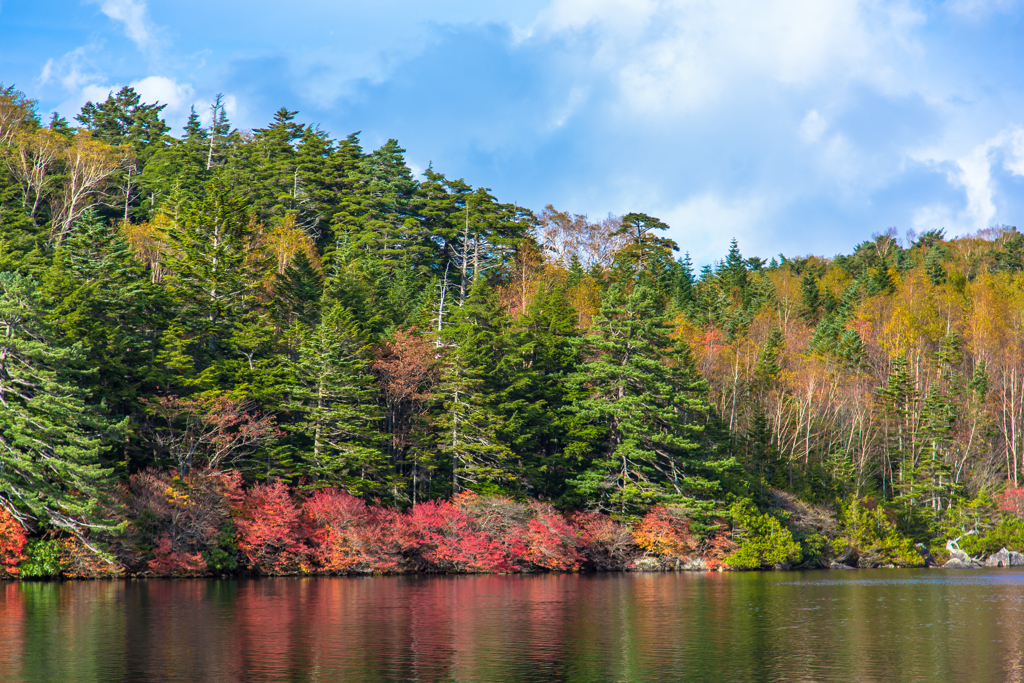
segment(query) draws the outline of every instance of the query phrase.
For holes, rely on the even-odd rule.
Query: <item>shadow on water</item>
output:
[[[285,681],[877,681],[1021,681],[1024,673],[1024,572],[1012,570],[945,572],[937,570],[875,570],[871,571],[786,573],[295,578],[251,580],[181,580],[0,584],[0,682]]]

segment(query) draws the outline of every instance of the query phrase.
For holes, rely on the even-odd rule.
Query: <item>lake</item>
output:
[[[789,681],[1020,681],[1024,673],[1024,570],[945,571],[933,569],[771,573],[644,574],[179,580],[0,584],[0,682],[295,681]]]

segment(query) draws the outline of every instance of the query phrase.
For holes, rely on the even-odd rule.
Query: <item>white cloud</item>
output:
[[[913,55],[918,51],[911,32],[925,20],[903,0],[876,2],[872,0],[735,0],[715,3],[706,0],[554,0],[529,33],[530,37],[568,37],[568,44],[586,43],[591,51],[589,67],[608,76],[618,85],[624,104],[649,113],[685,112],[719,101],[728,92],[757,86],[766,80],[791,88],[854,79],[894,91],[908,87],[889,66],[894,55]]]
[[[39,86],[45,86],[53,82],[57,82],[67,90],[71,91],[78,90],[89,83],[102,80],[103,76],[92,64],[90,54],[98,51],[103,45],[96,43],[89,43],[66,53],[58,59],[51,58],[46,61],[40,73],[38,80]]]
[[[828,127],[827,121],[821,116],[817,110],[811,110],[803,119],[799,127],[799,135],[804,142],[811,144],[818,142]]]
[[[726,199],[711,191],[690,197],[684,202],[655,213],[671,226],[670,235],[679,244],[681,251],[689,251],[697,263],[705,263],[722,255],[727,250],[730,239],[736,237],[745,253],[760,253],[778,247],[777,240],[773,240],[759,229],[769,218],[770,208],[763,198],[755,196]]]
[[[1020,4],[1020,0],[948,0],[945,4],[946,8],[954,14],[960,17],[975,21],[981,21],[996,13],[1010,12],[1016,6]]]
[[[914,218],[914,223],[931,221],[931,227],[935,227],[939,220],[956,234],[976,231],[990,227],[998,221],[997,190],[993,177],[993,169],[1001,164],[1002,169],[1013,175],[1024,177],[1024,127],[1011,126],[962,154],[943,154],[933,150],[920,156],[920,160],[937,167],[948,166],[947,177],[950,183],[963,191],[966,204],[961,210],[955,213],[947,207],[938,205],[923,207]]]
[[[190,83],[179,83],[173,79],[161,76],[150,76],[137,81],[133,81],[130,85],[141,95],[144,102],[151,103],[159,102],[167,105],[167,110],[176,112],[190,106],[193,102],[194,90]]]
[[[100,10],[109,18],[122,24],[127,37],[134,42],[139,49],[145,51],[153,46],[154,32],[148,18],[148,9],[145,0],[89,0],[100,5]]]

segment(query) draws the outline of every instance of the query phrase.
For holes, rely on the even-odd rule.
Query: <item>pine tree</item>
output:
[[[576,315],[560,282],[543,283],[524,314],[517,320],[514,327],[502,332],[503,348],[497,367],[503,385],[498,408],[502,415],[502,434],[517,456],[524,481],[524,488],[533,496],[556,500],[566,494],[566,480],[579,473],[579,458],[565,454],[567,428],[565,416],[570,397],[564,380],[576,364],[577,347],[573,341],[577,336]]]
[[[274,283],[274,301],[277,321],[285,328],[296,322],[312,327],[319,321],[321,300],[324,292],[324,278],[322,273],[317,269],[304,251],[300,251],[286,268],[284,274],[277,276]]]
[[[690,356],[684,349],[674,348],[668,339],[664,315],[659,312],[650,291],[641,286],[628,293],[616,285],[607,295],[588,335],[580,339],[584,360],[567,380],[568,387],[579,395],[573,405],[575,443],[570,449],[579,452],[595,449],[589,469],[573,482],[581,499],[625,515],[639,512],[654,504],[713,495],[718,485],[704,476],[714,466],[701,451],[700,436],[710,409],[706,399],[706,384],[696,376]]]
[[[89,100],[75,118],[98,139],[114,146],[130,146],[138,160],[143,164],[155,153],[167,145],[166,134],[169,128],[160,116],[166,105],[143,103],[139,94],[131,87],[123,87],[115,94],[111,93],[103,103],[95,104]]]
[[[800,315],[811,324],[817,323],[820,317],[820,310],[822,306],[822,298],[818,280],[811,269],[806,269],[803,274],[801,280],[801,308]]]
[[[224,366],[243,361],[231,347],[232,334],[243,319],[255,312],[257,285],[262,279],[263,266],[249,248],[254,238],[253,229],[244,213],[244,207],[239,199],[231,197],[225,187],[215,182],[208,185],[204,194],[183,208],[168,232],[171,256],[168,260],[169,275],[165,279],[166,287],[177,308],[177,315],[165,334],[161,360],[171,369],[180,373],[185,384],[208,385],[229,379],[231,372]]]
[[[207,132],[201,125],[194,106],[184,127],[184,136],[179,140],[172,141],[169,146],[154,153],[144,166],[139,180],[142,207],[147,211],[152,212],[175,193],[186,196],[193,196],[201,191],[203,184],[209,180],[210,173],[207,168],[209,140]]]
[[[157,349],[158,336],[153,332],[166,322],[166,300],[131,253],[127,244],[115,229],[92,212],[87,212],[72,228],[71,232],[56,252],[53,264],[40,288],[40,294],[47,303],[46,316],[55,339],[66,347],[80,347],[79,361],[92,370],[80,380],[94,403],[105,402],[108,409],[115,414],[129,414],[138,408],[138,394],[150,392],[159,379],[152,362]]]
[[[375,403],[376,389],[369,371],[369,346],[351,313],[342,306],[335,304],[325,311],[321,322],[310,329],[298,323],[290,332],[296,358],[288,363],[290,383],[289,396],[283,407],[293,414],[287,429],[297,436],[297,449],[292,467],[296,475],[308,478],[314,487],[339,486],[356,495],[380,495],[389,491],[390,475],[382,437],[375,429],[382,417]]]
[[[620,250],[617,258],[627,264],[631,265],[638,272],[645,270],[659,253],[678,251],[678,245],[671,239],[658,236],[654,231],[666,231],[669,226],[659,219],[642,213],[629,213],[622,217],[619,228],[611,234],[612,237],[619,236],[624,236],[628,239],[627,246]]]
[[[445,331],[448,349],[443,362],[437,393],[441,400],[437,423],[438,450],[451,466],[453,492],[469,489],[480,492],[510,490],[516,485],[516,476],[513,470],[513,453],[501,437],[500,430],[503,425],[496,404],[500,399],[495,384],[496,367],[503,355],[503,344],[499,340],[501,321],[493,294],[482,281],[474,285],[467,300]]]
[[[113,427],[96,409],[89,407],[74,378],[63,371],[76,362],[76,350],[55,347],[49,340],[35,283],[31,278],[13,273],[0,273],[0,454],[0,504],[24,524],[46,524],[82,536],[92,527],[104,525],[101,503],[110,484],[110,471],[102,466],[100,456],[104,449],[104,437],[112,439],[123,425]]]
[[[925,260],[925,272],[933,286],[940,286],[945,283],[947,278],[945,270],[942,264],[943,256],[943,249],[937,245],[931,247]]]
[[[686,252],[678,267],[675,271],[676,275],[672,300],[677,311],[684,312],[688,311],[696,301],[696,281],[693,271],[693,265],[689,252]]]

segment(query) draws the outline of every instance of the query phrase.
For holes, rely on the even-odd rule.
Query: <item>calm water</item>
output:
[[[1024,572],[1015,570],[947,572],[939,570],[878,570],[870,571],[751,574],[418,577],[39,583],[0,583],[0,682],[155,681],[652,681],[1021,681],[1024,670]]]

